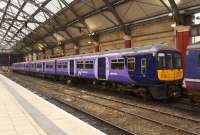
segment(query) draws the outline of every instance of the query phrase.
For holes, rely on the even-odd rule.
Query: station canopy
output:
[[[179,14],[188,13],[194,13],[200,11],[200,0],[0,0],[0,50],[11,51],[15,50],[24,52],[39,51],[43,50],[45,48],[50,48],[60,44],[72,43],[76,44],[77,41],[88,37],[94,39],[101,33],[119,29],[127,33],[128,26],[132,26],[142,24],[149,21],[166,18],[172,18],[177,21],[179,18]]]

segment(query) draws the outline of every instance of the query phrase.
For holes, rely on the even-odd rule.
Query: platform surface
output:
[[[66,112],[45,100],[16,83],[11,80],[0,74],[0,135],[105,135],[104,133],[82,121],[81,120]]]

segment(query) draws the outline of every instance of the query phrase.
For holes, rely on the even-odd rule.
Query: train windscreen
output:
[[[177,53],[168,53],[160,52],[159,54],[158,52],[157,58],[158,64],[158,68],[163,69],[169,69],[176,68],[174,69],[180,68],[182,67],[181,58],[181,54]]]

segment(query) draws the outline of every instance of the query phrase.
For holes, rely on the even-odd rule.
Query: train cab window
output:
[[[84,68],[84,64],[83,61],[77,61],[77,68],[82,69]]]
[[[182,63],[181,54],[176,53],[174,56],[174,68],[182,68]],[[200,67],[200,64],[199,65]]]
[[[129,72],[130,71],[134,71],[135,69],[135,57],[130,57],[127,59],[128,67]]]
[[[197,66],[200,67],[200,55],[199,53],[197,60]]]
[[[158,67],[160,68],[164,68],[165,66],[165,53],[158,53],[158,58],[157,56],[158,62]]]
[[[146,74],[146,58],[142,58],[141,61],[141,74],[144,74],[142,75]]]
[[[121,59],[115,59],[111,60],[111,69],[120,69],[120,70],[124,69],[124,59],[120,58]]]
[[[88,69],[93,69],[94,65],[93,67],[93,61],[85,61],[85,68]]]
[[[169,54],[166,54],[166,67],[169,68],[173,68],[173,55],[171,53],[167,53]]]

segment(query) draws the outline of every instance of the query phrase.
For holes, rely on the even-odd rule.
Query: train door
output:
[[[70,60],[70,75],[73,76],[74,74],[74,60]]]
[[[97,67],[98,71],[98,79],[106,79],[106,58],[102,57],[103,58],[98,58],[98,69]]]
[[[45,67],[45,62],[42,63],[43,72],[45,73],[46,72]]]
[[[155,67],[152,65],[153,67],[150,68],[150,64],[154,64],[153,63],[153,61],[151,61],[152,57],[152,55],[148,54],[149,55],[145,55],[139,56],[138,63],[138,65],[141,65],[137,67],[139,67],[140,70],[138,70],[139,75],[138,73],[140,79],[144,81],[148,79],[150,79],[148,78],[152,75],[150,74],[153,68]]]

